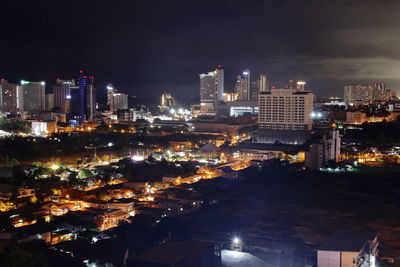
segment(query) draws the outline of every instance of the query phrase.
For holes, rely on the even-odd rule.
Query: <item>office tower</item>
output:
[[[113,111],[124,110],[128,109],[128,95],[123,93],[114,93],[113,97],[112,110]]]
[[[36,114],[45,110],[45,83],[44,81],[40,82],[33,82],[22,80],[21,82],[23,97],[23,111],[32,114]]]
[[[297,144],[304,143],[308,134],[312,127],[312,119],[311,114],[313,110],[313,94],[308,91],[302,91],[295,89],[273,89],[270,91],[260,92],[259,99],[259,110],[258,121],[259,135],[257,138],[257,142],[268,143],[280,143]]]
[[[96,109],[96,92],[93,83],[94,77],[85,75],[81,69],[79,76],[78,77],[76,86],[70,86],[70,92],[71,96],[70,103],[70,118],[74,120],[79,121],[79,123],[83,123],[85,121],[93,121],[95,117]]]
[[[250,76],[250,72],[249,70],[245,70],[242,75],[244,76],[238,75],[237,77],[235,87],[235,91],[238,95],[238,100],[251,100],[251,87]]]
[[[380,82],[365,84],[344,85],[344,100],[346,105],[356,105],[354,106],[361,105],[372,104],[378,102],[383,102],[391,100],[395,96],[394,92],[385,88],[385,84]]]
[[[65,113],[65,114],[69,113],[70,110],[71,88],[75,86],[75,80],[64,80],[58,79],[57,78],[56,83],[53,87],[54,101],[54,108],[59,109],[60,109],[61,113]]]
[[[107,86],[107,105],[109,106],[109,110],[115,112],[115,111],[128,109],[128,95],[123,93],[118,93],[116,89],[110,84],[108,85]]]
[[[215,113],[217,109],[218,102],[223,102],[224,98],[224,71],[219,64],[215,70],[206,74],[200,74],[200,103],[204,114],[205,113]]]
[[[258,87],[260,92],[268,91],[268,83],[267,76],[265,74],[261,74],[259,77],[258,82]]]
[[[0,111],[8,113],[16,114],[22,110],[23,106],[23,97],[22,86],[15,84],[10,84],[7,80],[1,79],[0,82]]]
[[[115,87],[111,84],[108,84],[106,88],[107,88],[107,104],[109,108],[110,111],[113,111],[113,96],[116,91],[114,88]]]

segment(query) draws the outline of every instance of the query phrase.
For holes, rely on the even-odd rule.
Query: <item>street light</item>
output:
[[[243,245],[243,243],[240,237],[236,236],[235,235],[232,239],[231,246],[231,250],[236,251],[240,251],[238,252],[242,251]]]

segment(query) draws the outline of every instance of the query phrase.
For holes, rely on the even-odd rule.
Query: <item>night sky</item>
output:
[[[250,69],[253,77],[264,72],[271,80],[302,79],[307,80],[307,87],[321,96],[342,95],[344,84],[350,82],[380,80],[388,83],[389,89],[400,89],[400,1],[380,0],[332,0],[220,1],[216,0],[156,1],[149,0],[109,1],[70,0],[28,1],[9,0],[2,2],[0,20],[1,38],[0,47],[1,55],[0,76],[13,81],[22,79],[35,80],[45,80],[49,85],[57,78],[74,78],[81,68],[94,75],[97,88],[104,90],[106,83],[111,82],[122,91],[141,96],[155,96],[166,90],[178,96],[199,95],[199,81],[198,74],[212,70],[218,63],[225,67],[225,86],[228,91],[233,89],[235,76],[246,68]]]

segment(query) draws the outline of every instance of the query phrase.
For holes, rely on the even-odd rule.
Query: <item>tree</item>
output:
[[[17,159],[13,158],[8,155],[7,155],[2,159],[1,164],[1,166],[10,167],[12,167],[19,164],[19,161]]]
[[[86,169],[81,169],[79,172],[79,178],[84,179],[89,178],[94,176],[94,175],[90,170]]]

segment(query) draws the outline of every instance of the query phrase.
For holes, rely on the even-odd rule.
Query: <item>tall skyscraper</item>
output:
[[[33,82],[22,80],[21,81],[22,90],[23,96],[23,111],[32,114],[36,114],[41,112],[45,110],[45,83],[44,81],[40,82]]]
[[[244,76],[238,75],[237,77],[235,87],[235,91],[238,95],[238,100],[251,100],[251,89],[250,72],[249,70],[245,70],[242,74]]]
[[[258,81],[259,85],[259,91],[262,92],[268,91],[268,83],[267,76],[265,74],[261,74],[259,77]]]
[[[112,111],[124,110],[128,109],[128,95],[124,93],[115,93],[113,96],[113,103],[112,107],[113,107]]]
[[[216,113],[218,103],[224,101],[224,71],[219,64],[215,70],[206,74],[200,74],[200,101],[203,113]]]
[[[77,80],[77,86],[71,86],[70,89],[71,96],[70,105],[70,111],[71,119],[78,120],[81,124],[85,121],[93,121],[95,117],[96,111],[96,91],[93,82],[95,77],[91,76],[84,75],[83,71],[81,70]]]
[[[109,106],[109,110],[115,112],[115,111],[128,109],[128,95],[123,93],[118,93],[116,89],[115,89],[113,85],[109,84],[108,86],[107,84],[107,105]]]
[[[64,80],[58,79],[57,78],[56,83],[53,87],[54,101],[54,108],[59,109],[63,113],[67,114],[70,110],[71,89],[71,87],[75,87],[75,80]]]
[[[1,79],[0,82],[0,111],[8,113],[16,114],[21,111],[22,111],[23,107],[23,97],[22,86],[15,84],[10,84],[7,80]]]
[[[112,108],[113,102],[113,96],[116,91],[114,88],[115,87],[111,84],[108,84],[106,88],[107,88],[107,104],[109,108],[110,111],[113,111],[113,106]]]
[[[257,142],[269,143],[273,143],[277,142],[281,143],[298,144],[304,143],[308,133],[312,128],[312,119],[311,115],[313,110],[313,94],[309,91],[302,91],[295,89],[273,89],[269,91],[260,92],[259,99],[259,110],[258,121],[259,135],[257,138]]]

